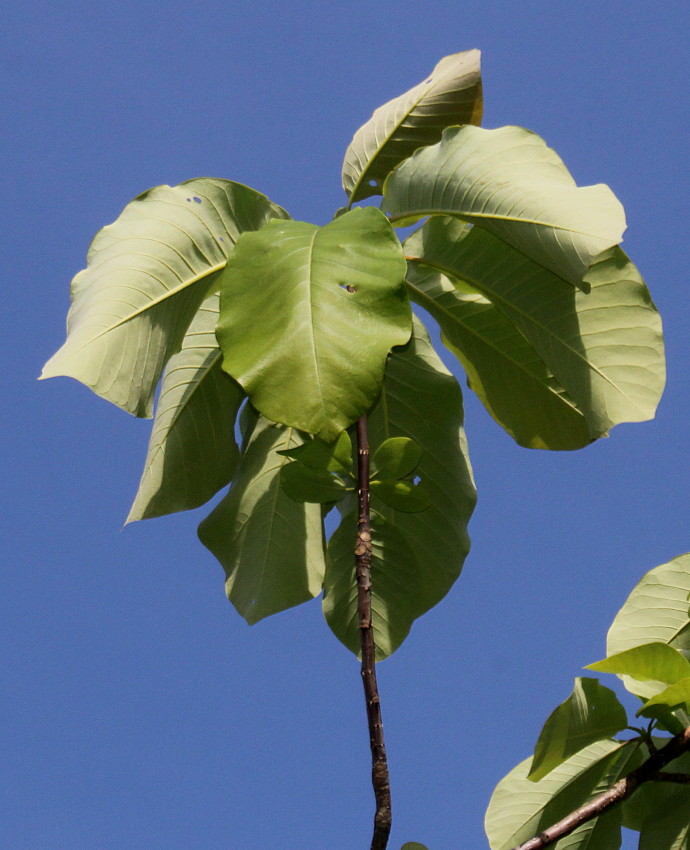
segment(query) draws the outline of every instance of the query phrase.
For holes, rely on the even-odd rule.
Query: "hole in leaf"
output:
[[[357,291],[356,287],[352,286],[353,285],[347,284],[342,283],[338,285],[349,293],[354,293]]]
[[[187,202],[191,202],[191,198],[187,198],[186,200]]]
[[[414,476],[413,481],[414,484],[417,485],[421,482],[421,480],[420,476],[416,475],[418,476]]]
[[[195,201],[193,202],[200,203],[198,204],[202,203],[202,201],[200,197],[194,196],[193,200]]]
[[[219,238],[218,236],[219,241],[224,242],[224,237],[220,236]]]
[[[373,180],[369,180],[369,186],[372,187],[376,187],[378,186],[378,182],[379,181],[371,179]]]

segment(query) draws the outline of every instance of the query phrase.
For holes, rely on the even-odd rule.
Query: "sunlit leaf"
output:
[[[395,479],[403,477],[413,472],[421,459],[422,451],[420,446],[412,439],[405,437],[392,437],[380,444],[374,453],[373,462],[378,477]]]
[[[67,341],[45,366],[41,378],[67,375],[76,378],[98,394],[136,416],[152,416],[154,392],[167,360],[180,349],[185,334],[199,306],[215,286],[240,233],[259,230],[271,218],[288,218],[287,213],[251,188],[225,180],[198,178],[174,187],[158,186],[143,193],[127,205],[118,219],[97,233],[88,250],[87,267],[73,279],[71,291],[72,305],[67,319]]]
[[[322,227],[295,221],[273,221],[259,232],[242,236],[221,278],[221,315],[217,333],[224,357],[222,367],[242,385],[256,408],[267,417],[314,434],[330,443],[372,405],[380,393],[386,359],[391,347],[406,343],[410,334],[411,313],[404,285],[405,264],[400,244],[385,216],[373,207],[355,209]]]
[[[550,270],[575,286],[587,288],[582,279],[595,257],[620,242],[625,228],[624,210],[608,187],[601,185],[578,188],[560,158],[535,134],[518,127],[504,127],[491,131],[468,125],[446,129],[440,143],[420,150],[398,167],[385,181],[383,207],[397,225],[409,224],[427,215],[450,215],[480,226],[540,265]]]
[[[325,568],[323,546],[322,510],[319,504],[298,503],[289,498],[280,485],[281,468],[292,461],[277,452],[303,443],[303,437],[291,428],[285,428],[260,417],[250,433],[240,466],[229,492],[199,527],[199,537],[226,569],[226,594],[242,616],[251,624],[263,618],[312,598],[320,593]]]
[[[342,173],[342,183],[351,203],[381,193],[384,178],[401,162],[412,154],[418,148],[438,142],[444,128],[456,124],[480,124],[482,115],[482,91],[480,71],[480,52],[476,49],[444,57],[423,82],[377,109],[369,120],[356,133],[345,154]]]
[[[580,750],[599,740],[613,736],[627,726],[627,715],[613,691],[599,684],[596,679],[576,678],[574,688],[570,697],[554,710],[546,722],[539,736],[528,778],[534,781],[539,781],[558,765]]]
[[[671,708],[683,704],[687,707],[690,702],[690,676],[680,680],[666,688],[648,700],[637,713],[643,715],[648,715],[648,709],[654,706],[664,706]]]
[[[665,685],[672,684],[690,676],[690,662],[677,650],[667,644],[656,642],[638,646],[610,656],[600,661],[587,665],[586,669],[596,671],[628,676],[641,682],[649,683],[649,689],[642,689],[649,697],[663,689]],[[636,687],[634,693],[639,694],[640,688]]]

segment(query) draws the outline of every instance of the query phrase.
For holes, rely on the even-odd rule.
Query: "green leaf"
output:
[[[273,221],[259,233],[243,235],[221,278],[221,316],[217,334],[224,355],[223,368],[242,385],[256,408],[268,418],[314,434],[329,443],[372,406],[380,392],[387,355],[393,346],[405,344],[409,338],[411,315],[404,284],[405,263],[400,245],[387,219],[373,207],[352,210],[321,228],[306,223]]]
[[[398,167],[385,181],[383,207],[399,227],[429,215],[450,215],[480,226],[540,265],[578,287],[583,287],[583,277],[596,256],[620,242],[625,228],[625,219],[622,207],[609,188],[602,185],[578,188],[560,158],[536,135],[517,126],[488,130],[468,125],[446,129],[440,143],[420,150]]]
[[[343,186],[352,203],[381,193],[384,178],[400,163],[420,147],[436,143],[440,140],[443,129],[454,124],[480,124],[482,115],[482,91],[480,69],[480,51],[472,50],[444,57],[436,66],[429,77],[415,87],[377,109],[372,116],[356,133],[345,154],[342,173]]]
[[[690,676],[689,676],[671,685],[648,700],[642,708],[637,713],[644,716],[649,714],[648,710],[654,706],[663,706],[671,708],[684,704],[687,709],[690,702]]]
[[[405,437],[394,437],[386,440],[378,446],[373,456],[373,462],[376,469],[376,475],[380,478],[399,479],[413,472],[419,463],[422,453],[421,447],[412,439]]]
[[[342,479],[326,470],[314,469],[298,461],[294,461],[284,466],[281,472],[281,486],[290,498],[297,502],[326,503],[340,500],[346,494],[346,488]]]
[[[578,449],[590,443],[592,439],[586,420],[562,386],[557,382],[535,350],[505,315],[483,296],[476,293],[459,291],[448,278],[428,267],[410,263],[408,274],[408,287],[412,299],[427,310],[440,325],[442,341],[458,358],[466,371],[470,388],[475,391],[490,414],[519,444],[529,448],[560,450]]]
[[[653,824],[659,821],[667,811],[682,809],[686,812],[690,811],[690,786],[660,781],[650,781],[642,784],[631,797],[623,801],[623,826],[637,831],[649,830],[650,836],[653,831]],[[690,757],[687,753],[666,766],[665,771],[690,773]],[[668,742],[668,738],[655,738],[656,748],[660,748]]]
[[[299,461],[310,468],[339,473],[352,473],[352,445],[350,437],[347,431],[343,431],[334,443],[327,443],[317,438],[312,439],[302,445],[278,453]]]
[[[620,249],[616,247],[598,257],[583,278],[590,292],[577,291],[551,272],[533,262],[486,231],[444,218],[434,218],[405,243],[405,252],[456,282],[459,319],[468,309],[466,292],[481,294],[500,311],[526,341],[586,419],[591,439],[601,436],[618,423],[653,418],[665,380],[664,350],[660,317],[637,270]],[[505,350],[509,339],[511,352],[515,346],[514,334],[508,336],[501,322],[490,325],[483,338]],[[492,379],[495,359],[473,355],[474,369]],[[454,342],[474,353],[473,341],[460,338]],[[503,395],[512,399],[515,390],[508,378]],[[494,395],[501,397],[500,381],[493,380]],[[523,405],[517,404],[516,419],[521,421]],[[536,405],[535,413],[538,417],[542,410]]]
[[[647,819],[641,831],[638,850],[690,850],[690,819],[688,802],[690,802],[687,793],[682,800],[676,796],[672,799],[669,795],[661,813],[656,817]]]
[[[377,446],[393,436],[411,437],[421,446],[422,455],[415,472],[423,480],[430,507],[418,513],[401,513],[382,503],[375,509],[382,515],[373,535],[375,562],[372,568],[373,623],[379,659],[391,654],[407,635],[413,621],[445,596],[459,575],[469,547],[467,527],[476,499],[463,426],[463,411],[461,390],[457,382],[440,361],[421,322],[415,318],[412,340],[404,348],[395,350],[389,357],[381,398],[368,417],[370,445]],[[331,627],[342,642],[355,653],[360,652],[355,593],[353,589],[355,519],[344,520],[329,542],[324,611]]]
[[[127,522],[144,519],[195,508],[203,504],[230,481],[239,463],[239,451],[235,441],[234,428],[238,410],[245,396],[241,388],[220,369],[220,353],[215,338],[215,329],[218,313],[218,294],[212,294],[202,305],[183,340],[181,351],[171,357],[164,372],[143,474]]]
[[[74,377],[103,397],[136,416],[151,417],[155,390],[166,362],[180,348],[192,318],[210,291],[217,285],[217,278],[242,231],[259,230],[270,218],[288,218],[287,213],[251,188],[224,180],[198,178],[173,187],[161,186],[148,190],[127,205],[117,221],[98,232],[88,251],[87,268],[75,276],[71,289],[72,305],[67,319],[67,341],[45,366],[41,378],[63,375]]]
[[[281,469],[290,460],[279,455],[279,451],[303,443],[303,437],[291,428],[283,428],[260,416],[249,436],[238,472],[228,494],[199,526],[199,537],[223,565],[226,573],[226,593],[238,612],[251,624],[263,618],[317,596],[320,592],[325,571],[321,506],[294,502],[280,487]]]
[[[377,507],[377,499],[381,499],[388,506],[405,513],[416,513],[427,509],[431,503],[422,483],[415,484],[411,481],[405,480],[385,480],[373,480],[369,486],[374,500],[373,504]]]
[[[599,684],[595,678],[576,678],[574,688],[570,697],[554,710],[547,720],[539,736],[528,778],[538,782],[560,764],[580,750],[599,740],[613,736],[627,726],[627,715],[613,691]]]
[[[629,676],[641,682],[652,683],[656,691],[662,689],[666,685],[675,683],[690,675],[690,662],[677,650],[667,644],[656,642],[638,646],[610,656],[603,660],[587,665],[586,669],[595,671]]]
[[[686,655],[690,655],[690,607],[688,599],[690,592],[690,554],[685,554],[653,569],[640,580],[616,616],[607,635],[607,656],[612,656],[635,647],[658,642],[668,644]],[[623,676],[624,685],[634,693],[645,698],[653,696],[659,691],[659,687],[652,684],[652,688]]]
[[[492,850],[507,850],[533,837],[606,789],[639,763],[639,755],[634,744],[604,740],[589,745],[558,766],[547,776],[535,784],[527,778],[532,759],[525,760],[504,777],[493,792],[485,818],[485,828]],[[554,846],[561,850],[614,850],[620,845],[621,808],[616,807],[604,815],[587,822]]]

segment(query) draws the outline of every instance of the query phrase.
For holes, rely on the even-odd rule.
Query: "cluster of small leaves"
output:
[[[642,578],[614,620],[607,638],[607,659],[586,666],[589,670],[616,674],[642,704],[631,721],[613,691],[591,678],[576,678],[572,695],[552,712],[540,733],[533,756],[518,765],[497,785],[487,811],[486,828],[492,850],[508,850],[528,840],[601,793],[636,768],[670,739],[652,734],[656,732],[675,734],[690,726],[690,555],[681,556],[650,571]],[[682,850],[690,845],[690,754],[686,754],[667,765],[666,772],[674,776],[673,784],[660,777],[641,786],[625,801],[580,826],[554,846],[571,850],[616,850],[621,844],[621,826],[640,832],[639,850]],[[613,737],[627,731],[624,738]]]
[[[98,233],[89,250],[86,267],[73,281],[67,341],[46,365],[42,376],[71,375],[135,416],[151,416],[157,388],[159,395],[145,467],[128,519],[132,521],[201,506],[230,483],[231,487],[198,529],[201,539],[225,567],[227,596],[250,623],[321,594],[330,628],[355,653],[359,646],[352,546],[354,535],[353,472],[349,428],[366,413],[374,455],[372,601],[378,658],[388,656],[405,639],[413,621],[441,599],[457,579],[469,548],[467,527],[476,499],[465,437],[461,388],[435,352],[423,323],[410,312],[413,301],[432,316],[489,413],[520,445],[545,449],[577,449],[604,435],[614,424],[653,417],[665,378],[660,319],[638,272],[619,247],[625,225],[622,207],[606,185],[578,188],[561,160],[537,135],[517,127],[481,129],[482,91],[478,50],[444,57],[426,80],[383,106],[358,130],[346,151],[341,178],[349,203],[324,227],[292,220],[286,211],[258,192],[227,180],[204,178],[152,189],[132,201],[116,221]],[[324,518],[335,507],[342,521],[326,543]],[[393,228],[424,220],[402,246]],[[382,209],[351,206],[372,195],[382,195]]]

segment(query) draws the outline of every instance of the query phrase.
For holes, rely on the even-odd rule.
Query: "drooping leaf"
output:
[[[690,676],[690,662],[677,650],[665,643],[655,642],[628,649],[587,666],[585,669],[628,676],[638,681],[634,693],[641,696],[651,696],[663,689],[665,685],[676,683]],[[647,687],[640,688],[639,683],[646,683]]]
[[[401,436],[414,439],[422,449],[422,456],[414,472],[422,479],[430,505],[420,513],[400,513],[372,494],[372,508],[386,521],[373,529],[374,563],[372,567],[373,622],[379,658],[384,658],[397,648],[409,631],[413,621],[445,596],[459,575],[469,547],[467,527],[476,499],[463,426],[463,411],[461,390],[456,380],[445,368],[435,352],[421,321],[414,319],[413,339],[404,348],[395,350],[389,357],[381,398],[368,417],[370,446],[374,449],[390,437]],[[353,591],[353,544],[355,529],[352,518],[344,520],[329,542],[324,608],[329,624],[340,640],[356,654],[359,650],[356,595]]]
[[[666,803],[657,817],[647,819],[641,831],[638,850],[690,850],[690,819],[689,808],[690,798],[686,793],[682,799],[677,795],[669,795],[666,799]]]
[[[619,422],[647,420],[654,415],[665,381],[664,350],[660,317],[636,268],[617,246],[598,257],[583,277],[589,292],[576,290],[485,230],[445,218],[433,218],[405,243],[406,254],[418,257],[419,261],[457,282],[457,300],[464,305],[465,289],[483,295],[516,327],[585,416],[592,438],[600,437]],[[475,356],[475,369],[485,371],[485,361]],[[494,339],[506,339],[499,324]]]
[[[594,258],[620,242],[625,228],[624,210],[608,187],[601,185],[579,188],[556,153],[537,135],[518,127],[504,127],[491,131],[468,125],[446,129],[440,143],[420,150],[398,167],[385,181],[383,207],[397,225],[409,224],[427,215],[450,215],[480,226],[540,265],[550,270],[575,286],[586,288],[583,278]]]
[[[430,500],[422,482],[416,484],[408,480],[395,480],[385,479],[372,481],[370,487],[374,499],[381,499],[387,506],[404,513],[416,513],[427,509],[430,504]]]
[[[384,179],[396,166],[419,148],[439,141],[443,130],[452,124],[481,124],[483,102],[480,69],[480,52],[476,49],[444,57],[423,82],[377,109],[369,120],[356,133],[345,154],[342,172],[342,184],[352,203],[381,193]]]
[[[603,686],[595,679],[581,677],[576,679],[572,695],[554,710],[547,720],[539,736],[528,778],[538,782],[560,764],[582,749],[597,741],[611,737],[627,726],[627,715],[613,691]]]
[[[335,443],[327,443],[317,438],[312,439],[301,445],[279,453],[291,458],[298,460],[303,464],[314,469],[338,473],[352,473],[352,444],[348,431],[342,431]]]
[[[539,782],[532,782],[527,778],[532,759],[525,760],[504,777],[493,792],[485,818],[485,828],[492,850],[507,850],[533,837],[597,795],[635,767],[641,761],[635,745],[608,740],[601,740],[589,745],[558,766]],[[613,808],[603,815],[587,822],[555,845],[560,850],[616,850],[620,843],[621,808]]]
[[[174,187],[160,186],[148,190],[127,205],[117,221],[98,232],[88,251],[87,267],[73,279],[71,291],[72,305],[67,319],[67,341],[45,366],[41,378],[65,375],[76,378],[98,394],[131,413],[145,418],[152,415],[154,393],[166,361],[179,349],[195,312],[213,288],[241,232],[258,230],[271,218],[288,218],[287,213],[260,194],[243,185],[224,180],[197,178]]]
[[[230,481],[239,461],[239,451],[235,441],[234,426],[238,410],[245,396],[241,388],[220,369],[221,355],[214,336],[218,313],[218,294],[213,294],[203,303],[184,338],[180,352],[172,356],[164,372],[143,474],[127,522],[144,519],[195,508],[203,504]]]
[[[419,463],[422,453],[421,447],[412,439],[405,437],[392,437],[380,444],[374,453],[373,462],[377,477],[393,479],[401,478],[413,472]]]
[[[535,350],[510,320],[485,297],[476,293],[459,291],[447,277],[426,266],[410,264],[407,281],[411,298],[430,313],[440,325],[442,342],[458,357],[468,376],[469,385],[477,394],[491,415],[519,444],[529,448],[560,450],[574,450],[589,444],[592,439],[586,420],[565,390],[555,379]]]
[[[251,624],[263,618],[312,598],[320,593],[325,569],[321,505],[294,502],[280,486],[281,468],[291,461],[277,452],[303,443],[303,437],[292,428],[284,428],[260,416],[251,431],[246,422],[248,437],[240,466],[229,492],[199,527],[200,540],[218,559],[226,570],[226,593],[240,614]]]
[[[400,244],[386,218],[374,207],[355,209],[321,228],[301,222],[272,222],[259,232],[242,236],[221,278],[221,316],[217,334],[224,355],[223,368],[243,386],[255,407],[268,418],[293,426],[331,442],[373,404],[379,394],[388,351],[409,340],[411,313],[404,286],[405,263]]]
[[[340,477],[329,472],[325,469],[316,469],[298,461],[294,461],[285,465],[281,472],[281,486],[290,498],[297,502],[326,503],[339,501],[346,494],[346,485]]]

